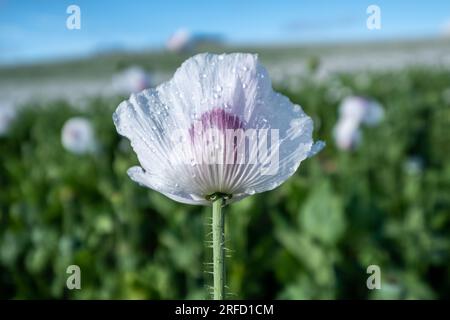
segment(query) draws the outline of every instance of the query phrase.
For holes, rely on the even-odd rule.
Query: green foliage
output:
[[[226,230],[231,258],[227,259],[227,281],[232,298],[280,298],[293,299],[362,298],[385,299],[448,298],[450,290],[450,134],[450,101],[443,93],[449,86],[448,73],[443,71],[414,69],[398,72],[337,75],[323,82],[315,81],[313,75],[299,81],[300,87],[282,87],[282,91],[314,117],[316,128],[315,136],[328,142],[326,149],[316,157],[304,162],[297,173],[276,190],[250,197],[226,208]],[[121,98],[91,100],[84,109],[59,101],[44,105],[29,105],[24,108],[8,135],[0,139],[0,298],[109,298],[142,299],[207,298],[205,286],[212,284],[205,264],[211,258],[206,243],[210,209],[178,204],[153,191],[140,187],[128,178],[125,171],[138,162],[128,142],[117,135],[110,117]],[[386,107],[386,118],[380,126],[364,129],[364,143],[354,152],[337,151],[332,138],[332,129],[337,119],[337,106],[343,95],[351,93],[374,97]],[[60,134],[63,123],[76,114],[92,119],[101,147],[98,154],[78,156],[68,152],[61,147]],[[366,268],[372,264],[380,265],[382,274],[382,289],[370,291],[366,286]],[[80,265],[82,290],[68,290],[66,268],[72,264]]]

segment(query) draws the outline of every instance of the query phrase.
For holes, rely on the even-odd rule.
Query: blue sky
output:
[[[446,24],[450,27],[450,1],[444,0],[424,1],[420,0],[346,1],[302,0],[283,1],[247,0],[195,0],[135,1],[111,0],[107,1],[79,0],[0,0],[0,63],[15,63],[82,55],[108,48],[121,48],[137,50],[143,48],[162,48],[166,40],[176,29],[185,28],[193,32],[219,34],[230,44],[262,44],[373,40],[387,38],[418,38],[439,36]],[[371,4],[377,4],[381,9],[382,29],[370,32],[366,27],[366,8]],[[73,3],[81,7],[81,30],[70,30],[66,29],[67,7]]]

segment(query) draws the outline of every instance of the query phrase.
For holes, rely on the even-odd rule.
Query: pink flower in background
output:
[[[360,144],[361,140],[361,132],[359,127],[359,123],[350,119],[339,120],[334,129],[334,136],[336,144],[340,150],[350,150],[356,148]]]
[[[75,154],[83,154],[95,152],[97,145],[95,137],[94,130],[90,121],[82,117],[74,117],[66,121],[62,129],[61,136],[61,141],[64,148],[69,151]]]
[[[171,35],[166,44],[167,49],[170,51],[175,52],[181,52],[186,51],[192,48],[193,42],[193,38],[190,32],[186,29],[181,29],[177,30],[173,35]]]
[[[132,66],[117,74],[113,78],[113,88],[121,93],[128,94],[138,92],[150,87],[151,85],[151,78],[149,74],[145,70],[140,67],[136,66]]]
[[[373,100],[357,96],[349,96],[343,100],[339,108],[339,118],[333,131],[335,142],[338,148],[344,150],[348,150],[356,148],[362,141],[361,132],[361,126],[363,125],[374,126],[380,123],[384,117],[384,109],[379,103]]]
[[[313,121],[299,106],[291,103],[287,97],[273,91],[269,76],[265,68],[260,64],[256,55],[237,53],[220,55],[210,54],[199,54],[185,61],[171,80],[156,87],[131,95],[130,99],[120,103],[113,117],[117,132],[129,139],[141,165],[128,169],[128,175],[135,181],[142,185],[158,191],[172,199],[184,203],[205,205],[210,204],[209,196],[216,193],[225,194],[231,203],[253,194],[274,189],[295,173],[302,161],[320,151],[325,146],[323,142],[314,143],[312,138]],[[267,149],[261,148],[267,143]]]
[[[362,97],[356,96],[349,96],[343,100],[340,106],[340,119],[351,119],[357,123],[371,125],[375,125],[381,122],[384,116],[384,109],[380,104],[373,100]]]

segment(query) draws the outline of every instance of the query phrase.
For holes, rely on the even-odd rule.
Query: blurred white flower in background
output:
[[[361,132],[359,127],[359,123],[351,119],[340,119],[334,129],[334,137],[337,145],[339,149],[344,150],[348,150],[356,148],[360,144],[361,140]]]
[[[193,45],[193,39],[192,35],[187,29],[181,28],[182,29],[178,29],[175,33],[170,36],[166,44],[167,49],[172,52],[183,52],[187,51],[191,49]]]
[[[339,110],[339,118],[334,130],[334,135],[337,147],[340,149],[345,150],[353,149],[361,143],[361,131],[360,126],[363,125],[374,126],[380,123],[384,117],[384,109],[379,103],[374,100],[358,96],[349,96],[344,99],[340,105]]]
[[[342,102],[340,106],[340,119],[351,119],[359,123],[370,125],[376,125],[383,119],[384,115],[384,110],[380,104],[373,100],[362,97],[356,96],[350,96],[345,98]]]
[[[8,104],[6,105],[0,105],[0,136],[2,136],[6,135],[10,127],[16,116],[17,112],[16,108],[13,106]]]
[[[74,117],[66,121],[62,129],[61,135],[61,139],[63,147],[67,150],[71,152],[76,154],[80,154],[93,153],[97,148],[97,144],[93,127],[91,123],[88,119],[81,117]]]
[[[121,93],[127,94],[134,93],[141,91],[151,86],[151,78],[149,74],[142,68],[137,66],[132,66],[113,76],[113,85],[114,89]]]

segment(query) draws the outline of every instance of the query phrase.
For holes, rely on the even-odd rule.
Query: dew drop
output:
[[[252,195],[256,193],[254,189],[248,189],[244,192],[250,195]]]

